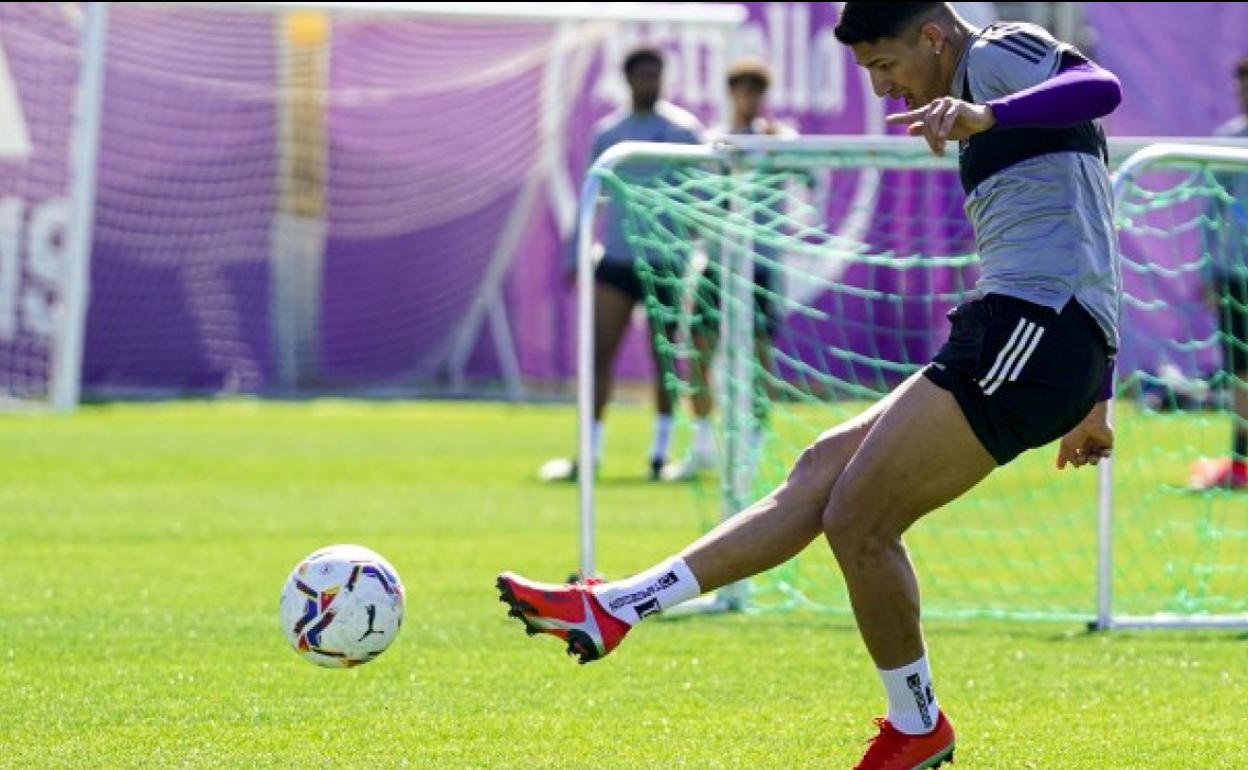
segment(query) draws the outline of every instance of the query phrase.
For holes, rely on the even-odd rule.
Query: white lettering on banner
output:
[[[823,28],[817,35],[815,40],[813,78],[811,84],[813,99],[811,104],[815,113],[835,114],[839,115],[844,111],[847,99],[846,66],[844,48],[835,37],[832,28]]]
[[[624,56],[632,48],[644,42],[662,48],[666,57],[663,94],[677,104],[694,111],[719,104],[724,87],[722,75],[729,60],[745,55],[756,56],[768,62],[773,69],[773,84],[768,96],[771,107],[779,113],[814,113],[822,115],[838,116],[846,106],[846,49],[836,41],[830,25],[812,34],[811,6],[804,3],[776,3],[765,6],[766,22],[750,21],[733,31],[727,39],[706,28],[666,23],[629,23],[621,25],[619,33],[605,36],[602,49],[602,69],[593,90],[594,101],[615,105],[627,103],[628,92],[621,68]]]
[[[56,330],[61,283],[65,272],[70,207],[67,199],[57,198],[41,202],[31,209],[27,225],[24,201],[14,195],[0,199],[0,340],[11,340],[20,334],[51,338]]]
[[[15,337],[17,328],[17,302],[19,277],[21,273],[20,262],[20,251],[22,218],[23,208],[21,199],[12,196],[0,199],[0,340],[11,340]]]
[[[792,25],[791,50],[794,62],[810,62],[809,51],[809,32],[811,27],[810,6],[805,3],[798,3],[792,7],[791,21]],[[810,85],[812,78],[811,66],[794,66],[792,72],[790,109],[801,114],[810,108],[811,100]],[[813,66],[818,66],[816,61]]]
[[[22,160],[29,158],[33,152],[19,94],[10,70],[5,52],[0,47],[0,158]]]
[[[37,205],[32,212],[27,233],[27,269],[32,281],[23,291],[23,328],[30,334],[50,339],[56,333],[61,313],[61,284],[67,268],[66,254],[70,208],[67,199],[52,199]]]

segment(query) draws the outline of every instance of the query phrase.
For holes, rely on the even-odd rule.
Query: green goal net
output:
[[[952,160],[934,158],[917,142],[835,143],[826,141],[711,153],[708,158],[596,169],[603,193],[622,199],[651,318],[659,329],[665,385],[682,398],[681,435],[693,441],[690,401],[700,394],[713,395],[714,464],[694,455],[676,475],[686,476],[707,528],[780,484],[798,453],[824,430],[861,412],[929,360],[948,334],[947,311],[973,295],[979,263]],[[1224,350],[1246,342],[1226,339],[1225,315],[1244,299],[1210,277],[1213,267],[1242,257],[1244,205],[1232,162],[1161,162],[1123,184],[1119,216],[1126,287],[1116,418],[1119,442],[1103,496],[1096,470],[1056,472],[1055,445],[1026,453],[964,497],[921,521],[905,538],[922,580],[925,612],[930,616],[1089,619],[1097,614],[1099,524],[1104,509],[1114,537],[1102,557],[1116,612],[1133,616],[1248,616],[1248,493],[1219,488],[1192,489],[1192,469],[1201,457],[1228,457],[1231,447],[1233,393],[1245,383],[1224,367]],[[826,546],[818,541],[800,557],[750,582],[734,599],[758,610],[803,606],[843,610],[849,608],[842,579]],[[1221,285],[1217,298],[1204,290]]]

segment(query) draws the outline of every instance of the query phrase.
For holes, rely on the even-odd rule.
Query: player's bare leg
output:
[[[690,335],[695,354],[691,361],[690,379],[693,392],[690,399],[695,422],[692,445],[683,461],[667,466],[662,473],[666,481],[686,481],[695,478],[699,472],[715,467],[715,449],[713,429],[710,421],[714,406],[712,391],[712,374],[710,364],[716,349],[716,336],[695,329]],[[769,381],[756,386],[755,418],[760,426],[749,438],[752,463],[756,461],[761,449],[768,402],[774,400],[776,392]],[[758,369],[765,373],[773,372],[773,339],[766,334],[757,334],[755,338],[755,352]],[[766,401],[760,399],[765,392]]]
[[[691,399],[693,413],[698,418],[709,418],[713,410],[713,402],[710,363],[715,351],[715,337],[699,330],[693,330],[690,335],[695,354],[692,360],[690,376],[693,392]]]
[[[716,449],[714,431],[711,421],[714,404],[711,379],[711,361],[715,353],[716,337],[695,325],[690,331],[690,340],[695,352],[690,361],[690,382],[692,389],[690,400],[694,423],[691,443],[682,460],[670,464],[662,469],[662,480],[675,482],[692,480],[702,471],[714,468],[716,463]]]
[[[573,585],[537,583],[508,572],[497,577],[501,599],[510,606],[510,615],[521,620],[530,634],[547,633],[566,641],[569,654],[577,655],[582,663],[601,658],[616,647],[634,623],[647,615],[785,562],[815,539],[822,530],[822,516],[832,487],[876,421],[895,397],[895,392],[857,417],[825,432],[800,455],[787,479],[764,498],[693,543],[680,554],[626,580],[600,585],[595,581]]]
[[[996,463],[974,434],[953,396],[924,378],[915,379],[879,420],[835,485],[823,517],[823,529],[844,574],[856,618],[866,646],[880,669],[892,669],[909,663],[923,655],[918,583],[900,536],[916,521],[972,488],[995,468]]]
[[[786,480],[764,497],[716,527],[680,552],[679,556],[689,566],[703,592],[709,592],[759,573],[783,563],[800,552],[822,532],[823,510],[835,485],[874,425],[896,399],[915,380],[916,375],[891,394],[858,416],[823,433],[799,455]]]
[[[924,654],[919,622],[919,593],[916,577],[900,537],[916,520],[968,491],[993,470],[997,464],[972,431],[954,397],[923,377],[912,381],[879,420],[835,485],[823,517],[824,532],[845,576],[856,618],[865,643],[879,668],[890,669],[909,663]]]
[[[610,285],[596,282],[594,292],[594,420],[601,423],[614,385],[613,371],[615,359],[621,342],[631,320],[634,302],[629,295]]]
[[[610,285],[595,281],[594,293],[594,369],[595,373],[594,412],[594,456],[592,463],[597,464],[601,454],[603,417],[613,389],[613,374],[614,362],[621,342],[630,322],[634,303],[630,296]],[[545,481],[571,481],[576,479],[579,465],[586,463],[569,458],[555,458],[545,463],[538,471],[539,478]]]
[[[844,574],[859,631],[877,667],[888,696],[888,719],[878,721],[880,731],[859,767],[932,767],[953,756],[955,732],[936,701],[920,623],[919,584],[900,536],[918,519],[968,491],[992,471],[997,463],[979,441],[952,395],[921,375],[908,382],[875,424],[834,485],[823,515],[823,529]]]
[[[650,349],[654,370],[654,391],[657,413],[654,440],[651,447],[649,459],[651,480],[657,480],[667,460],[673,426],[672,421],[674,403],[673,394],[666,381],[665,372],[670,364],[670,354],[665,354],[661,348],[661,344],[674,345],[677,334],[677,326],[673,324],[665,324],[660,327],[652,319],[648,326],[650,335]]]

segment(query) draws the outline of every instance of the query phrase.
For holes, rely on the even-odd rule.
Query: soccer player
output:
[[[977,298],[951,311],[951,334],[932,362],[858,417],[825,432],[800,454],[787,479],[768,495],[665,561],[625,580],[568,585],[538,584],[506,572],[496,579],[502,598],[530,631],[556,635],[585,663],[615,650],[635,623],[675,604],[778,565],[824,534],[844,575],[857,625],[887,693],[887,713],[858,766],[863,770],[906,770],[938,766],[954,752],[954,730],[938,701],[921,631],[918,582],[901,537],[918,519],[960,496],[1022,452],[1060,438],[1056,467],[1094,465],[1111,452],[1113,441],[1105,404],[1117,333],[1120,277],[1104,136],[1096,121],[1116,108],[1122,93],[1116,78],[1037,26],[999,23],[975,30],[944,3],[846,2],[834,33],[866,70],[877,96],[905,99],[907,111],[887,117],[941,153],[957,140],[966,211],[975,229],[982,266]]]
[[[612,390],[615,358],[637,302],[644,300],[646,288],[638,272],[647,255],[636,253],[625,233],[625,206],[615,195],[611,197],[604,220],[603,255],[595,270],[594,317],[594,424],[593,429],[594,465],[601,460],[604,442],[604,415]],[[628,141],[699,143],[703,127],[692,114],[660,98],[664,58],[656,47],[639,47],[624,58],[623,69],[631,94],[631,104],[607,116],[595,126],[591,155],[595,160],[616,143]],[[660,375],[655,376],[657,411],[654,436],[649,458],[649,477],[656,481],[666,462],[672,429],[672,398]],[[665,307],[673,307],[675,273],[684,267],[651,261],[649,265],[656,275],[652,286],[658,302]],[[560,458],[548,462],[538,472],[544,480],[575,480],[577,472],[577,461]],[[657,371],[662,372],[657,334],[672,337],[675,328],[657,328],[653,316],[650,320],[651,350]],[[635,175],[644,175],[652,170],[646,163],[632,167]]]
[[[691,326],[691,338],[696,354],[692,363],[693,392],[691,402],[695,418],[693,440],[685,458],[662,469],[664,481],[691,480],[698,472],[714,467],[716,451],[711,415],[714,405],[711,389],[711,363],[718,340],[722,282],[721,277],[723,253],[710,253],[711,260],[699,285],[695,307],[696,320]],[[730,64],[726,78],[732,109],[731,119],[727,124],[713,128],[710,134],[719,138],[741,135],[797,136],[793,129],[765,115],[765,97],[771,82],[770,68],[761,59],[744,57]],[[771,369],[771,345],[781,312],[774,298],[778,290],[775,271],[767,262],[754,262],[754,305],[755,353],[759,367],[766,371]],[[766,417],[765,406],[767,402],[756,390],[756,416],[761,423]],[[774,261],[778,255],[774,250],[755,244],[755,252],[765,259]],[[751,452],[756,452],[761,442],[761,429],[756,429],[749,438]],[[768,214],[760,212],[756,221],[764,221]]]
[[[1206,287],[1208,304],[1216,311],[1223,352],[1223,363],[1233,395],[1232,451],[1229,457],[1198,459],[1191,468],[1191,483],[1194,488],[1248,489],[1248,173],[1219,174],[1219,180],[1234,200],[1231,204],[1216,201],[1211,215],[1221,226],[1212,235],[1206,249],[1211,256]],[[1243,113],[1219,128],[1217,136],[1248,138],[1248,56],[1238,62],[1235,72]]]

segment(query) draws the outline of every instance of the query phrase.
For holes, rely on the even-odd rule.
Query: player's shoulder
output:
[[[1045,29],[1037,24],[1019,22],[996,22],[983,28],[975,37],[970,54],[977,63],[1000,66],[1021,65],[1038,65],[1061,48],[1062,44]]]
[[[1240,115],[1227,121],[1214,130],[1214,136],[1223,138],[1244,137],[1248,137],[1248,115]]]
[[[742,133],[750,135],[771,136],[786,138],[792,138],[800,136],[799,131],[789,124],[773,118],[760,117],[755,119],[754,123],[748,131],[742,132],[735,131],[728,123],[720,123],[707,130],[708,136],[713,139],[717,139],[737,133]]]
[[[696,135],[703,131],[703,126],[696,116],[687,110],[675,104],[665,100],[660,100],[655,107],[655,113],[675,128],[688,131]]]
[[[632,111],[625,107],[620,107],[607,115],[601,118],[594,124],[593,133],[594,137],[605,137],[619,130],[620,126],[628,119]]]
[[[772,135],[784,138],[794,138],[800,136],[800,131],[794,126],[786,122],[775,120],[770,120]]]

